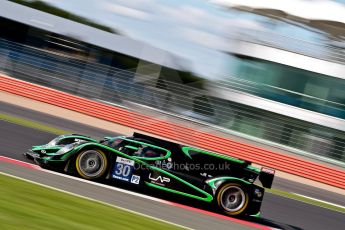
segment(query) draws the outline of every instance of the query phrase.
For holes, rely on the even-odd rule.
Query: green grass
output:
[[[33,229],[37,230],[44,229],[52,229],[56,230],[75,229],[91,230],[100,229],[164,229],[168,230],[173,229],[179,229],[177,226],[168,224],[163,222],[119,209],[97,202],[75,196],[21,180],[0,174],[0,229],[4,230],[7,229]]]
[[[55,134],[60,135],[68,133],[71,133],[71,131],[62,130],[51,126],[46,125],[41,123],[26,119],[10,115],[2,113],[0,113],[0,120],[3,120],[8,122],[17,124],[23,126],[39,130]]]
[[[51,133],[59,135],[69,133],[73,133],[70,131],[60,130],[60,129],[37,122],[17,117],[10,115],[0,113],[0,120],[3,120],[27,127],[32,128]],[[274,189],[267,189],[266,192],[281,196],[299,201],[313,205],[319,206],[325,208],[335,211],[345,213],[345,208],[340,207],[325,203],[306,198],[295,194],[280,190]]]

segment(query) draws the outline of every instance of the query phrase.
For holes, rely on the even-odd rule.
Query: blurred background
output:
[[[0,0],[0,71],[14,77],[54,88],[81,96],[172,120],[212,132],[215,131],[275,147],[293,154],[302,155],[345,167],[345,1],[315,0],[277,0],[273,1],[237,0],[214,0],[210,1],[192,0],[165,1],[161,0],[41,0]]]

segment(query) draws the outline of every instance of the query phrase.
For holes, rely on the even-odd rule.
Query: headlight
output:
[[[75,147],[76,143],[72,143],[72,144],[67,145],[58,150],[56,153],[52,154],[53,155],[61,155],[66,153],[73,149]]]

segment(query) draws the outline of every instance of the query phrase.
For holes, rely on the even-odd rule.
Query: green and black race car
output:
[[[224,213],[231,216],[246,215],[259,215],[265,188],[271,188],[274,176],[274,170],[266,168],[259,169],[252,166],[250,162],[227,156],[163,140],[137,133],[130,137],[107,137],[100,141],[95,140],[87,136],[75,134],[58,136],[47,144],[34,147],[25,154],[28,158],[32,158],[42,167],[65,172],[76,175],[89,180],[97,180],[101,179],[119,181],[147,189],[152,189],[168,195],[171,194],[196,200],[214,205]],[[261,186],[254,184],[257,179],[261,182]]]

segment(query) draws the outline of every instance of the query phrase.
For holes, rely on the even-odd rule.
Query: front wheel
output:
[[[82,177],[86,179],[93,180],[98,179],[103,177],[107,169],[107,165],[108,163],[106,155],[101,151],[99,150],[85,150],[87,151],[80,152],[77,157],[75,162],[76,164],[76,169],[78,174]]]
[[[228,183],[221,187],[217,193],[217,204],[220,209],[226,214],[232,216],[236,216],[243,215],[248,205],[249,199],[248,194],[246,190],[242,185],[235,183]]]

